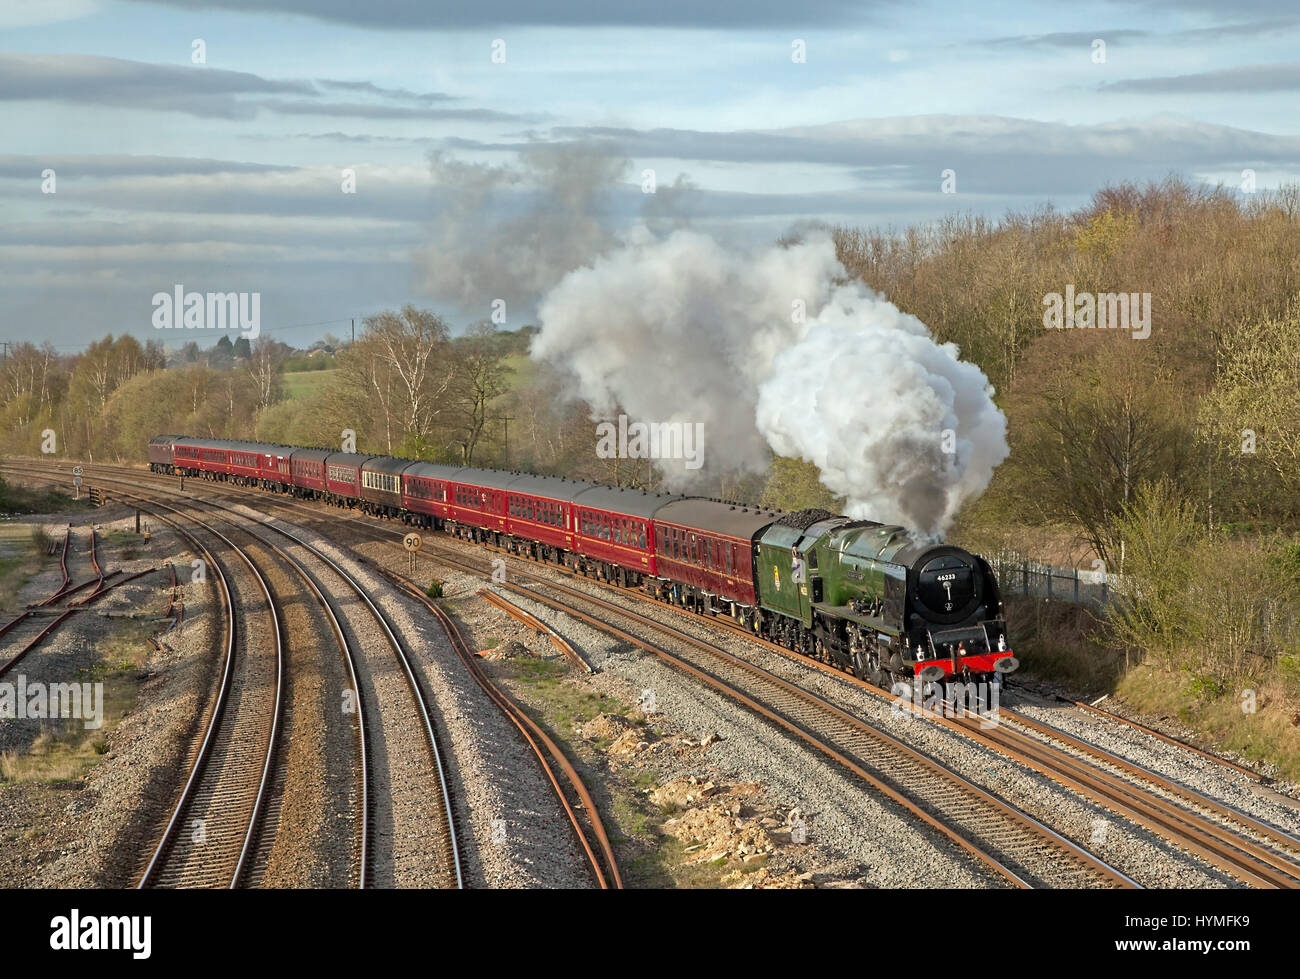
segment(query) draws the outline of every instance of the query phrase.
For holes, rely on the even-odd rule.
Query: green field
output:
[[[511,371],[506,378],[506,386],[508,391],[521,389],[531,382],[537,371],[537,365],[526,353],[504,357],[503,365]]]
[[[337,369],[297,372],[287,372],[282,375],[284,397],[288,400],[296,400],[305,398],[317,393],[330,377],[337,373]]]

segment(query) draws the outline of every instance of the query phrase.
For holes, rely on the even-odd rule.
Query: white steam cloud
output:
[[[980,368],[960,360],[956,345],[936,343],[923,323],[857,282],[850,284],[829,237],[822,233],[792,246],[745,252],[727,249],[707,235],[682,229],[660,240],[640,227],[619,247],[564,276],[541,303],[533,356],[569,371],[598,417],[610,417],[620,406],[633,420],[703,424],[705,468],[763,469],[769,450],[816,464],[828,489],[847,498],[847,515],[902,524],[927,537],[942,537],[962,503],[982,492],[1008,451],[1005,418],[992,401],[993,390]],[[696,474],[680,460],[661,460],[668,483],[684,489]]]

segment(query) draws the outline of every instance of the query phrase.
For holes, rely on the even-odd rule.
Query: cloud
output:
[[[1260,65],[1252,65],[1181,75],[1130,79],[1103,85],[1101,91],[1129,93],[1189,94],[1300,91],[1300,61]]]
[[[1128,29],[1103,30],[1017,35],[994,38],[979,42],[979,46],[993,49],[1010,48],[1079,48],[1087,51],[1095,39],[1102,39],[1108,44],[1151,37],[1151,31]]]
[[[0,155],[0,178],[35,179],[46,167],[56,170],[60,181],[127,176],[168,176],[184,174],[249,173],[282,172],[296,169],[290,166],[200,158],[115,154],[96,155],[84,154],[16,155]]]
[[[251,73],[189,65],[165,65],[89,55],[0,52],[0,101],[49,101],[163,111],[177,111],[204,118],[249,119],[266,110],[281,114],[436,121],[535,121],[540,118],[473,108],[439,108],[440,103],[456,101],[456,97],[439,93],[418,93],[403,89],[388,89],[368,83],[342,80],[273,80]],[[321,100],[321,87],[352,91],[419,104],[392,105],[381,101],[338,102]]]
[[[8,52],[0,54],[0,101],[48,100],[183,112],[199,116],[230,118],[250,118],[255,112],[255,105],[243,100],[242,96],[277,94],[313,95],[315,90],[308,82],[268,80],[255,74],[195,66],[160,65],[99,56],[62,54],[28,54]]]
[[[353,102],[319,102],[270,99],[257,103],[258,107],[282,114],[398,120],[512,122],[536,121],[543,117],[536,115],[528,116],[483,109],[432,108]]]
[[[1300,28],[1300,19],[1290,18],[1260,20],[1169,31],[1157,31],[1141,29],[1098,29],[1087,31],[1071,31],[1003,36],[976,42],[976,47],[994,50],[1020,49],[1076,49],[1089,50],[1094,39],[1100,39],[1111,45],[1135,41],[1144,41],[1154,45],[1191,40],[1217,40],[1235,37],[1256,37],[1272,35]]]
[[[100,7],[98,0],[40,0],[39,4],[27,0],[0,0],[0,28],[11,29],[49,23],[83,18],[96,12]]]
[[[316,84],[324,88],[355,92],[387,98],[410,101],[422,104],[435,104],[447,101],[454,101],[458,97],[436,92],[416,92],[408,89],[383,87],[367,81],[319,79]]]
[[[423,203],[431,199],[429,172],[421,165],[399,166],[355,165],[356,193],[343,193],[339,167],[273,167],[257,170],[243,170],[221,166],[186,170],[178,168],[131,168],[119,163],[120,175],[111,175],[112,166],[106,167],[100,179],[77,182],[77,170],[59,171],[58,202],[64,206],[91,206],[101,209],[99,213],[126,214],[138,219],[150,214],[189,214],[200,223],[209,216],[260,215],[415,222],[425,215]],[[13,202],[47,201],[39,191],[39,172],[21,163],[15,170],[22,181],[0,186]],[[62,182],[67,174],[75,178],[69,185]]]
[[[783,0],[657,0],[653,3],[624,2],[594,3],[589,0],[552,0],[546,4],[530,0],[477,0],[471,4],[458,0],[370,0],[360,3],[355,0],[149,0],[174,7],[207,12],[217,8],[243,12],[298,15],[360,27],[388,30],[443,30],[472,27],[519,26],[648,26],[701,28],[748,28],[782,26],[843,26],[863,22],[882,9],[900,9],[894,0],[808,0],[796,5]]]
[[[1156,10],[1208,14],[1218,17],[1223,15],[1225,4],[1220,0],[1140,0],[1137,5]],[[1293,15],[1295,11],[1294,0],[1235,0],[1231,5],[1232,14],[1255,14],[1265,16],[1275,14]]]
[[[737,164],[815,164],[851,170],[863,184],[937,192],[943,169],[956,170],[959,193],[1052,195],[1089,193],[1108,181],[1158,179],[1173,170],[1193,173],[1228,167],[1268,164],[1283,167],[1300,167],[1300,137],[1269,134],[1215,124],[1164,117],[1080,125],[996,116],[920,115],[853,120],[823,125],[772,130],[712,131],[669,129],[640,130],[605,127],[557,127],[549,132],[553,139],[581,141],[596,138],[614,140],[631,160],[662,159]]]

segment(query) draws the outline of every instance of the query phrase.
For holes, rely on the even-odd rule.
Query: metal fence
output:
[[[1088,570],[1058,567],[1011,552],[1005,552],[989,559],[998,580],[1003,595],[1020,595],[1100,608],[1113,599],[1118,591],[1122,591],[1122,582],[1118,576],[1109,574],[1102,570]]]

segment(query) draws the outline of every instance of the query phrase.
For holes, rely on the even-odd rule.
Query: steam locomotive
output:
[[[150,470],[254,487],[326,503],[487,544],[650,595],[701,614],[728,617],[755,634],[879,684],[958,681],[998,684],[1019,665],[1008,645],[1002,602],[995,576],[985,560],[957,547],[919,543],[903,528],[811,510],[788,513],[714,499],[610,487],[583,481],[404,459],[261,443],[158,435],[149,442]]]

